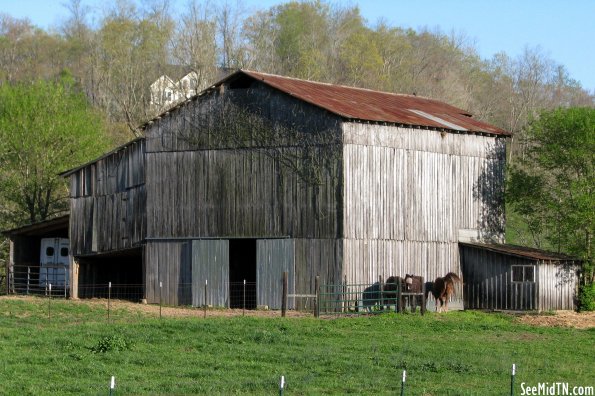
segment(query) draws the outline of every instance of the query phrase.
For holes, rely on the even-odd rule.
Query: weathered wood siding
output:
[[[330,165],[317,169],[321,179],[316,183],[306,183],[287,164],[302,166],[299,159],[303,154],[302,148],[296,142],[220,141],[213,134],[220,128],[202,129],[201,123],[224,122],[208,117],[209,112],[215,114],[221,111],[222,101],[227,99],[247,109],[259,108],[257,113],[270,121],[292,126],[298,125],[302,132],[325,130],[338,135],[340,130],[337,119],[314,107],[263,87],[248,90],[239,89],[223,94],[216,92],[188,103],[147,127],[147,235],[152,238],[173,237],[246,237],[257,238],[292,237],[335,238],[340,235],[342,218],[340,144],[334,150],[337,160]],[[317,147],[315,138],[309,150],[326,153],[329,148],[322,143]],[[233,122],[234,114],[229,114],[225,122]],[[306,110],[309,117],[302,116]]]
[[[194,240],[192,243],[192,306],[201,306],[205,304],[222,307],[228,306],[229,300],[229,240]],[[207,294],[205,302],[205,282],[207,287]]]
[[[495,137],[358,123],[345,123],[343,156],[344,172],[344,274],[350,283],[364,283],[376,281],[379,276],[415,274],[432,280],[449,272],[461,273],[458,249],[459,229],[476,229],[482,237],[499,239],[503,237],[502,189],[505,155],[505,141]]]
[[[540,261],[538,273],[539,289],[539,293],[538,297],[539,303],[539,309],[543,311],[552,310],[571,310],[576,309],[576,300],[578,296],[578,277],[579,265],[572,261]]]
[[[257,241],[257,259],[256,263],[257,281],[257,305],[266,305],[272,309],[281,309],[282,301],[282,289],[283,272],[288,272],[288,294],[295,294],[295,288],[296,275],[295,266],[295,241],[291,239],[264,239]],[[288,309],[295,309],[294,299],[288,299]]]
[[[71,189],[70,242],[73,255],[85,255],[126,249],[136,246],[144,240],[146,231],[146,196],[144,182],[144,141],[140,140],[126,146],[121,150],[84,167],[70,175]]]
[[[575,309],[576,287],[578,278],[577,269],[573,262],[555,261],[546,261],[515,256],[469,246],[461,245],[461,259],[463,270],[465,305],[466,309],[520,310],[552,310]],[[512,282],[512,265],[533,266],[535,271],[534,282]]]
[[[168,305],[188,305],[192,303],[192,241],[178,240],[180,241],[147,241],[145,248],[145,297],[149,303],[159,303],[160,295],[161,294],[162,303]],[[159,287],[160,281],[162,284],[161,292]]]
[[[481,309],[512,310],[517,311],[538,309],[537,296],[539,286],[537,282],[512,282],[511,265],[530,265],[535,266],[535,279],[537,279],[537,273],[540,269],[536,266],[536,260],[526,259],[468,246],[461,246],[461,263],[463,270],[465,309]]]
[[[317,237],[337,234],[337,218],[336,188],[330,174],[323,186],[304,186],[294,175],[282,173],[275,161],[265,154],[247,150],[205,150],[183,152],[147,153],[147,230],[149,237],[269,237],[304,236]]]

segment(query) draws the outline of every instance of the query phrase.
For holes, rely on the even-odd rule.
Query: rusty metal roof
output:
[[[499,253],[531,259],[549,261],[580,261],[580,259],[571,257],[566,255],[534,248],[520,246],[508,244],[492,244],[463,242],[459,242],[460,245],[483,249]]]
[[[485,133],[508,136],[509,132],[492,125],[473,119],[470,113],[466,111],[437,100],[412,95],[398,94],[304,80],[240,69],[214,86],[242,75],[247,75],[281,91],[347,119],[377,122],[382,122],[461,131]]]

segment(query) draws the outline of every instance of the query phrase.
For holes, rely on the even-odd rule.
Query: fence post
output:
[[[27,296],[29,294],[30,286],[30,266],[28,266],[27,269],[27,283],[26,292]]]
[[[282,297],[282,317],[286,316],[288,292],[288,273],[283,271]]]
[[[244,279],[243,282],[243,305],[242,303],[243,309],[243,316],[245,316],[246,297],[246,279]]]
[[[320,311],[319,306],[320,302],[320,282],[319,284],[320,278],[318,274],[315,278],[315,296],[316,294],[314,305],[315,303],[314,310],[314,315],[317,319],[319,317]]]
[[[203,318],[206,318],[207,308],[207,293],[208,281],[209,280],[205,279],[204,291],[204,295],[203,314]]]
[[[108,323],[110,323],[110,319],[111,301],[111,282],[108,282]]]
[[[516,371],[516,366],[514,363],[512,366],[511,382],[510,389],[510,395],[513,396],[514,394],[514,382]]]
[[[48,306],[48,321],[51,321],[51,282],[49,285]]]
[[[401,396],[404,396],[405,387],[406,375],[406,370],[403,370],[402,380],[401,389]]]
[[[378,276],[379,284],[379,288],[380,302],[380,306],[381,310],[384,310],[384,290],[383,279],[382,275],[380,275]]]
[[[67,296],[67,287],[66,266],[63,266],[62,269],[63,269],[64,277],[63,288],[64,286],[64,297],[66,300]]]
[[[398,290],[398,294],[397,296],[398,300],[398,304],[399,312],[403,313],[404,311],[403,301],[402,290],[402,285],[403,283],[401,277],[397,277],[398,286],[397,284]]]
[[[422,291],[423,295],[422,293],[421,304],[422,302],[421,311],[421,315],[424,315],[426,311],[426,291],[425,278],[423,277],[421,277]]]
[[[159,314],[160,320],[162,317],[162,281],[160,281],[159,284]]]
[[[279,395],[282,396],[283,396],[284,386],[285,388],[285,383],[284,376],[281,376],[280,384],[279,389]]]

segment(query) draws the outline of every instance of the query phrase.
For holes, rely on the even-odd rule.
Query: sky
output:
[[[433,29],[438,28],[444,33],[454,32],[463,35],[474,44],[482,58],[488,59],[497,53],[503,51],[513,58],[521,54],[525,48],[539,48],[544,55],[565,66],[571,77],[580,82],[585,89],[595,93],[595,0],[349,0],[345,1],[331,0],[332,5],[359,6],[362,15],[372,27],[381,18],[390,25],[416,29],[425,28]],[[65,6],[70,0],[0,0],[0,12],[19,18],[27,18],[34,24],[45,29],[57,26],[69,14]],[[286,2],[277,0],[240,0],[247,11],[252,12]],[[106,0],[82,0],[82,4],[100,11]],[[182,9],[188,0],[171,0],[174,9]]]

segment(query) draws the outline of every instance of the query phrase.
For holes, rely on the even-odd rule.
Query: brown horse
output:
[[[436,311],[438,312],[442,311],[443,306],[445,311],[448,311],[448,301],[451,296],[455,294],[455,289],[454,287],[456,282],[461,282],[461,280],[454,272],[449,272],[443,277],[438,277],[434,282],[431,289],[429,287],[427,290],[431,290],[432,294],[436,301]],[[440,307],[438,306],[438,302],[440,302]]]

